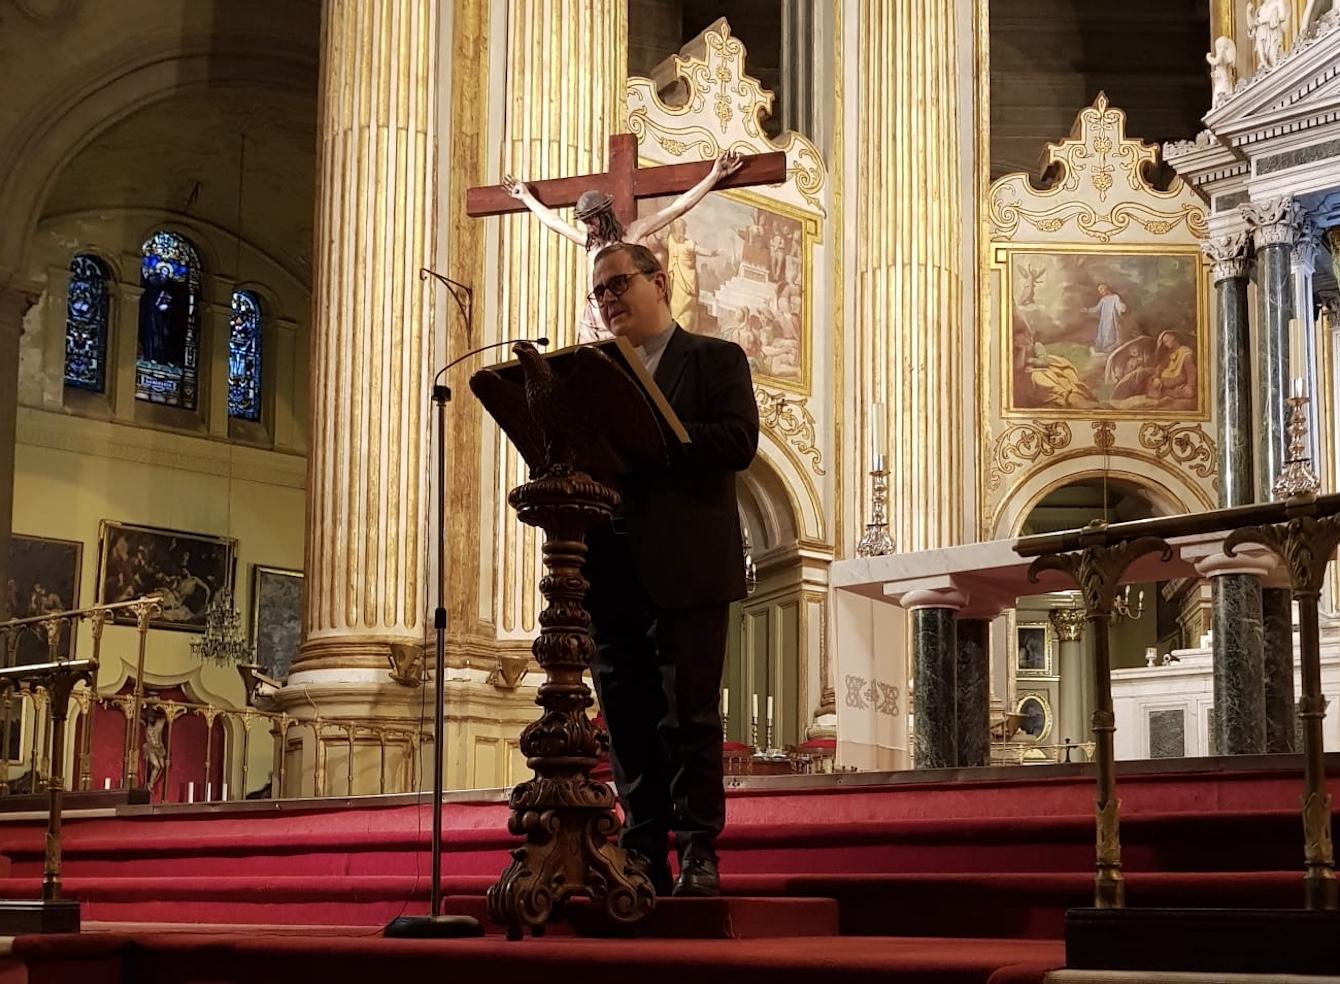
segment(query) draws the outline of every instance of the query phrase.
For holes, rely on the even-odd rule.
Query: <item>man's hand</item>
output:
[[[529,190],[525,183],[520,181],[509,174],[505,174],[502,179],[501,185],[512,197],[523,200],[530,195]]]

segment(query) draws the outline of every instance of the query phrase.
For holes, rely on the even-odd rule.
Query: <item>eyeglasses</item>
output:
[[[588,295],[588,299],[592,302],[598,304],[602,303],[602,299],[607,295],[612,299],[620,297],[630,289],[632,277],[641,275],[646,276],[643,271],[637,271],[633,273],[615,275],[603,283],[597,285]]]

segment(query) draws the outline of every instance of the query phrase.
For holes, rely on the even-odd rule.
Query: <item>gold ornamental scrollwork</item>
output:
[[[628,130],[636,136],[644,153],[655,143],[672,159],[711,160],[726,150],[744,154],[781,150],[787,156],[787,182],[781,197],[798,197],[820,215],[828,214],[821,194],[828,176],[820,151],[806,136],[790,131],[773,142],[762,130],[761,121],[772,113],[774,96],[745,70],[746,48],[731,32],[730,24],[722,17],[673,57],[669,74],[655,79],[630,77],[627,83]],[[684,99],[670,106],[659,95],[668,85],[684,91]]]
[[[990,465],[990,488],[994,491],[1000,488],[1003,477],[1016,471],[1025,463],[1035,462],[1042,458],[1051,456],[1070,445],[1074,437],[1069,424],[1063,421],[1031,422],[1014,425],[1006,429],[994,443]]]
[[[1025,173],[1006,174],[991,186],[987,208],[993,241],[1014,241],[1025,224],[1049,240],[1063,241],[1062,232],[1078,233],[1084,240],[1100,244],[1140,237],[1162,237],[1183,232],[1201,240],[1209,235],[1205,206],[1176,178],[1167,190],[1156,189],[1147,178],[1159,155],[1156,146],[1126,136],[1125,112],[1110,105],[1105,94],[1100,93],[1093,104],[1079,112],[1069,139],[1048,145],[1046,171],[1058,173],[1057,182],[1039,190]]]
[[[1116,445],[1115,428],[1115,422],[1108,420],[1094,420],[1091,425],[1094,432],[1094,446],[1104,452],[1110,451]]]
[[[784,394],[772,393],[756,385],[753,391],[759,408],[760,426],[773,432],[783,443],[791,446],[801,455],[808,457],[811,469],[817,476],[824,476],[826,472],[822,465],[822,452],[816,445],[816,422],[804,403],[788,399]]]
[[[1160,459],[1166,458],[1186,467],[1197,476],[1204,478],[1212,477],[1217,472],[1217,447],[1213,439],[1205,432],[1200,424],[1186,425],[1174,422],[1166,424],[1147,422],[1141,426],[1138,438],[1141,446],[1150,450]]]

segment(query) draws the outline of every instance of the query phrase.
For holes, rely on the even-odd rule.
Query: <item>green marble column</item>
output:
[[[955,626],[957,645],[956,678],[956,740],[957,762],[958,766],[973,767],[988,765],[990,758],[990,683],[989,665],[991,620],[980,618],[959,618]]]
[[[910,652],[913,677],[913,763],[915,769],[934,769],[953,768],[959,765],[958,744],[958,672],[959,651],[956,613],[966,602],[966,595],[952,589],[917,590],[903,596],[898,602],[911,612]]]
[[[1243,506],[1254,502],[1253,432],[1251,377],[1250,324],[1247,292],[1249,268],[1246,233],[1240,233],[1202,242],[1202,250],[1211,259],[1216,298],[1215,336],[1217,340],[1218,367],[1215,411],[1218,424],[1219,475],[1219,507]]]
[[[1271,587],[1261,591],[1264,640],[1263,667],[1263,697],[1265,728],[1265,751],[1273,753],[1296,751],[1296,725],[1292,607],[1292,592],[1286,588]]]

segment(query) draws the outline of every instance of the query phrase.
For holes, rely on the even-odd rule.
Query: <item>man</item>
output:
[[[671,449],[667,467],[624,476],[622,505],[612,524],[591,532],[585,573],[591,584],[588,600],[597,648],[591,670],[611,739],[611,762],[625,817],[621,845],[647,857],[657,894],[671,890],[667,835],[674,830],[681,869],[673,894],[703,897],[720,894],[714,842],[725,821],[719,695],[726,649],[729,604],[745,596],[743,553],[734,474],[750,465],[758,443],[758,415],[747,358],[736,344],[687,332],[670,315],[668,277],[649,249],[618,242],[601,249],[594,262],[591,298],[609,331],[631,341],[690,436],[691,444]]]
[[[1100,282],[1096,287],[1099,297],[1097,304],[1085,309],[1085,313],[1098,315],[1098,323],[1095,340],[1091,350],[1095,354],[1109,354],[1121,343],[1123,334],[1122,317],[1128,313],[1128,308],[1117,293],[1110,290],[1108,283]]]

